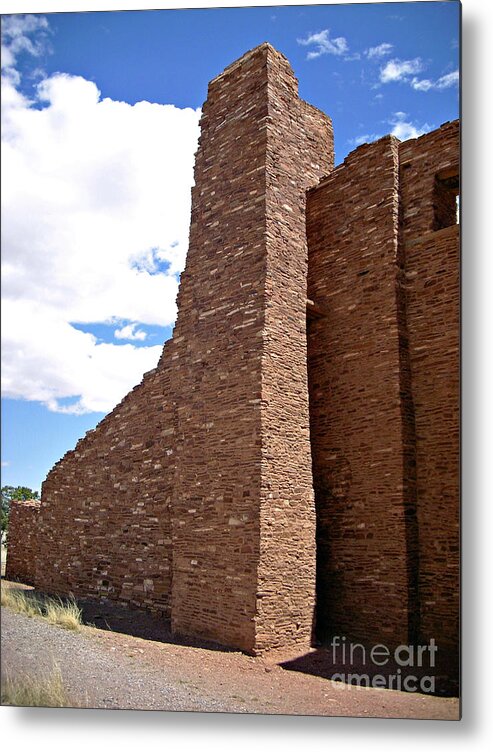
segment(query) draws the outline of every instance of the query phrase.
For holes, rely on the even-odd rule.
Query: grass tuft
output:
[[[43,679],[26,676],[21,678],[12,679],[8,676],[2,679],[1,694],[1,705],[32,707],[75,707],[74,703],[70,701],[64,686],[60,671],[57,666],[50,676]]]
[[[38,616],[42,616],[42,609],[40,600],[35,596],[22,590],[18,590],[13,588],[4,586],[1,590],[1,605],[9,608],[17,612],[31,617]]]
[[[9,608],[17,613],[21,613],[29,617],[41,617],[51,623],[73,631],[80,631],[82,624],[82,614],[81,610],[73,598],[64,601],[60,598],[43,598],[28,591],[20,590],[9,587],[1,587],[1,605]]]
[[[65,602],[60,599],[54,599],[50,598],[44,603],[45,613],[45,617],[49,622],[70,630],[79,631],[81,627],[82,618],[81,617],[82,612],[73,598]]]

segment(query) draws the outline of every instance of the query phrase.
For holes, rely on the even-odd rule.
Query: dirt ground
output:
[[[211,643],[178,639],[170,634],[168,625],[162,620],[139,611],[131,611],[106,604],[82,602],[84,621],[95,626],[84,626],[81,632],[70,632],[38,618],[30,618],[3,608],[1,625],[2,673],[14,677],[49,674],[55,666],[59,667],[67,690],[74,704],[82,707],[207,712],[223,712],[459,720],[459,698],[435,696],[423,693],[352,686],[325,678],[323,668],[326,657],[321,651],[313,651],[298,660],[281,662],[276,656],[252,658],[236,651],[226,651]],[[2,587],[23,587],[3,580]]]

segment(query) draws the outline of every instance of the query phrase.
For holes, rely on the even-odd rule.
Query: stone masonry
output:
[[[180,282],[177,323],[158,364],[124,400],[55,465],[43,485],[37,523],[26,548],[21,503],[12,510],[8,577],[32,582],[46,592],[107,599],[163,613],[177,634],[201,636],[252,653],[278,648],[296,655],[333,634],[390,646],[434,639],[454,657],[458,652],[459,532],[459,233],[456,221],[460,129],[456,120],[421,138],[401,143],[391,135],[357,148],[335,169],[331,119],[298,98],[297,82],[286,59],[266,43],[244,55],[209,84],[196,159],[188,258]],[[31,556],[32,536],[36,538],[36,563]]]
[[[35,575],[38,550],[37,528],[40,506],[40,500],[29,500],[12,502],[9,518],[8,547],[8,555],[6,565],[6,578],[15,579],[30,585],[35,585]]]

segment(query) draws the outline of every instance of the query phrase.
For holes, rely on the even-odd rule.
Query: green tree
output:
[[[11,500],[16,500],[39,499],[39,493],[27,487],[18,486],[16,487],[10,486],[3,486],[1,489],[1,527],[2,539],[8,530],[8,524]]]

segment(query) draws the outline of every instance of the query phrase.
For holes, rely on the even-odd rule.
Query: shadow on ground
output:
[[[345,662],[340,661],[336,650],[335,661],[333,650],[329,647],[322,646],[306,654],[279,664],[283,669],[314,675],[326,679],[364,686],[376,686],[371,683],[377,675],[384,678],[379,680],[382,688],[413,692],[423,692],[444,697],[459,697],[459,682],[450,678],[454,673],[454,669],[445,661],[433,668],[428,665],[421,667],[401,667],[393,660],[389,660],[386,666],[377,666],[370,660],[370,649],[358,649],[354,651],[353,659]]]
[[[86,599],[76,601],[82,610],[83,623],[102,629],[113,631],[148,640],[163,642],[190,647],[199,647],[205,649],[224,652],[235,652],[211,641],[172,633],[170,620],[164,616],[156,615],[136,608],[120,606],[116,604]]]
[[[423,692],[423,680],[426,693],[444,697],[459,697],[459,682],[453,678],[458,672],[451,662],[445,658],[434,668],[427,666],[413,668],[401,667],[393,660],[389,660],[386,666],[376,666],[370,659],[370,649],[355,650],[351,661],[334,660],[333,650],[328,646],[320,646],[310,652],[279,664],[283,669],[316,676],[329,680],[342,681],[353,684],[371,682],[376,675],[383,676],[385,681],[380,684],[383,688],[414,692]],[[90,599],[78,599],[77,603],[82,612],[82,620],[85,625],[148,640],[221,652],[240,652],[210,641],[172,633],[169,619],[134,607],[126,607],[107,601],[101,601]],[[9,583],[9,587],[23,591],[25,595],[39,600],[48,596],[28,586],[18,583]],[[426,676],[432,676],[434,680],[433,691],[430,691]],[[410,675],[416,676],[416,681],[410,681],[406,687],[404,679]],[[340,651],[335,657],[339,659]]]
[[[92,599],[77,599],[76,601],[82,613],[82,624],[100,629],[125,634],[131,636],[153,641],[223,652],[239,652],[220,645],[211,641],[172,633],[170,620],[164,616],[152,613],[130,606],[125,607],[111,602]],[[12,590],[22,591],[26,598],[36,599],[38,602],[51,597],[65,601],[69,599],[40,592],[29,586],[19,583],[9,582],[8,587]]]

